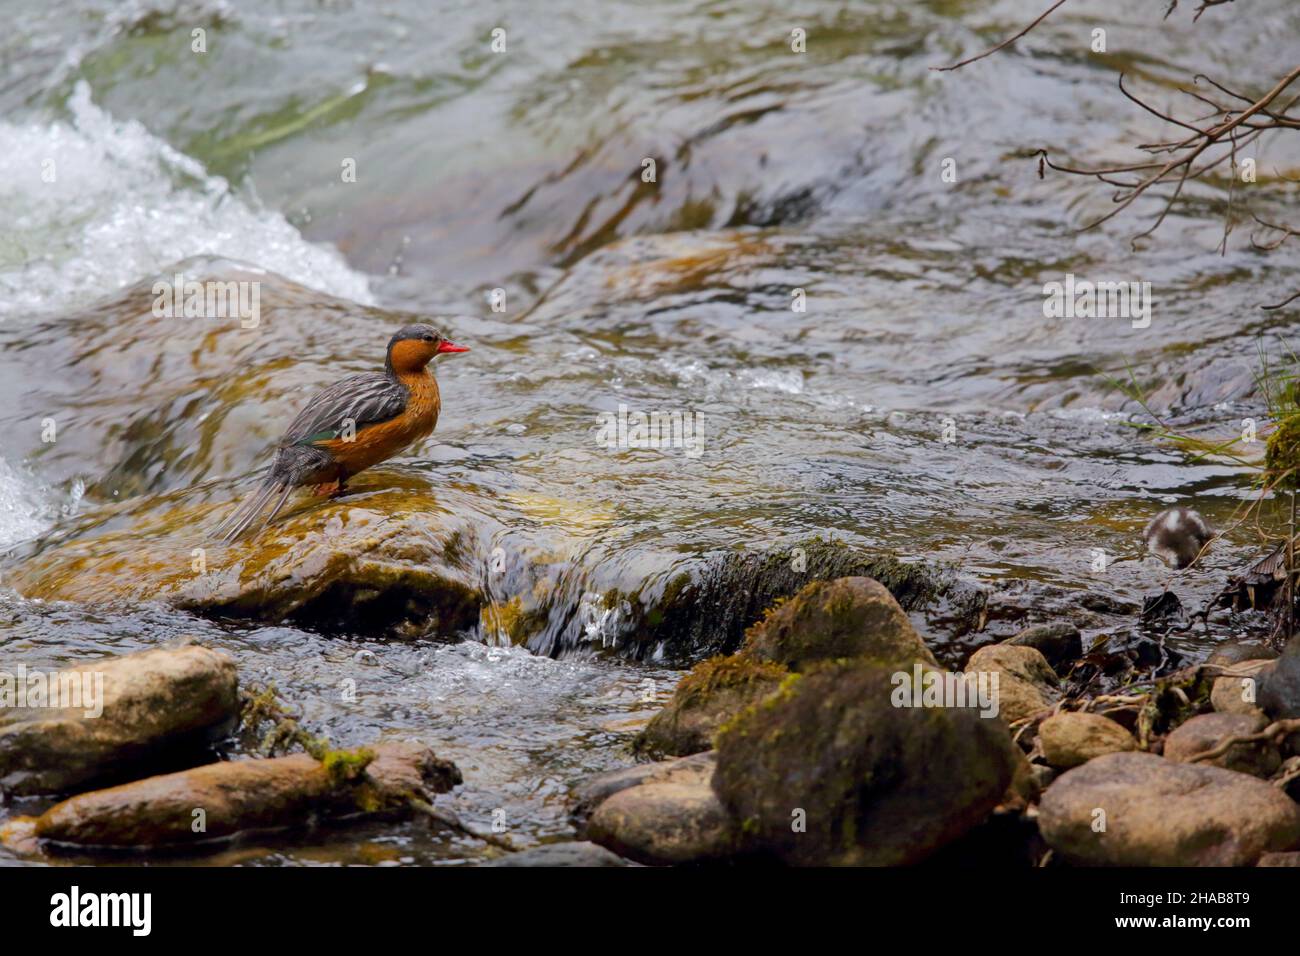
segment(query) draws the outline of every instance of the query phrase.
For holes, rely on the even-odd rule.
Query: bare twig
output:
[[[974,56],[946,66],[929,68],[941,72],[952,71],[992,55],[1009,46],[1028,33],[1048,17],[1051,13],[1064,4],[1067,0],[1058,0],[1033,21],[1017,33],[1009,37],[992,47]]]
[[[1258,733],[1235,735],[1225,738],[1216,746],[1188,757],[1186,763],[1199,762],[1216,758],[1226,753],[1235,745],[1253,743],[1280,739],[1300,730],[1300,718],[1277,720]]]
[[[1201,0],[1200,4],[1195,11],[1193,18],[1194,22],[1198,21],[1203,12],[1208,8],[1226,3],[1234,2],[1234,0]],[[1168,18],[1178,6],[1179,0],[1170,0],[1169,5],[1164,16]]]

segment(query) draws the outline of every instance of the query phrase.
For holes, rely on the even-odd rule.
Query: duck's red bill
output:
[[[469,347],[463,346],[447,341],[444,341],[439,344],[437,351],[439,354],[446,353],[460,353],[470,351]]]

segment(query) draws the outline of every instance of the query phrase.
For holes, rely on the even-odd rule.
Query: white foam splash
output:
[[[48,489],[42,488],[32,474],[16,469],[0,457],[0,548],[35,537],[49,528],[59,513],[70,513],[75,510],[85,488],[79,481],[75,484],[67,502],[61,508],[52,501]]]
[[[367,276],[350,268],[335,248],[310,243],[278,212],[256,208],[234,193],[223,178],[209,175],[200,163],[176,150],[135,121],[119,122],[92,102],[90,87],[82,80],[68,102],[72,122],[0,123],[0,222],[0,318],[79,305],[158,272],[189,256],[214,255],[250,262],[312,288],[372,305]]]
[[[659,358],[659,365],[677,379],[680,384],[702,384],[716,392],[726,392],[738,386],[798,395],[805,392],[804,374],[798,369],[774,369],[744,368],[733,370],[712,368],[697,360],[675,361],[668,358]]]

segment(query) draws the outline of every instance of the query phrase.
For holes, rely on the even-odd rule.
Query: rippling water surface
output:
[[[100,473],[41,444],[41,401],[73,393],[89,414],[130,388],[46,380],[24,353],[60,319],[193,256],[226,256],[342,300],[434,316],[475,350],[440,369],[444,406],[435,441],[404,464],[455,486],[478,516],[525,540],[534,522],[567,546],[568,631],[545,658],[479,633],[463,644],[373,642],[282,627],[233,628],[158,607],[80,608],[0,596],[0,659],[43,667],[195,633],[237,654],[245,679],[275,680],[316,728],[349,745],[386,733],[426,740],[465,771],[461,811],[482,822],[500,807],[523,843],[566,834],[565,789],[574,778],[628,762],[626,742],[672,685],[675,672],[602,655],[599,627],[582,637],[584,597],[630,580],[664,580],[693,555],[724,549],[768,550],[811,532],[945,562],[988,584],[1021,579],[1138,601],[1165,577],[1148,561],[1090,574],[1091,548],[1129,556],[1145,521],[1164,504],[1191,500],[1220,527],[1252,492],[1248,476],[1223,464],[1188,462],[1128,426],[1136,411],[1106,380],[1131,366],[1157,408],[1183,427],[1224,435],[1265,414],[1252,382],[1259,354],[1287,338],[1292,314],[1258,309],[1292,292],[1294,247],[1263,256],[1238,238],[1219,254],[1221,180],[1192,185],[1191,201],[1135,252],[1128,242],[1158,206],[1145,202],[1095,232],[1075,231],[1110,204],[1096,183],[1037,174],[1032,151],[1045,144],[1084,164],[1166,131],[1120,97],[1113,80],[1120,69],[1161,103],[1196,71],[1264,89],[1296,54],[1300,11],[1286,0],[1256,0],[1249,16],[1210,10],[1197,25],[1113,0],[1064,9],[1009,52],[950,75],[929,70],[1015,30],[1041,11],[1038,1],[505,3],[54,3],[41,10],[0,0],[0,251],[0,546],[26,541],[113,497],[177,489],[247,469],[241,461]],[[481,852],[413,825],[233,849],[218,862],[456,862]],[[1066,274],[1153,283],[1153,323],[1043,318],[1042,285]],[[594,442],[596,416],[620,407],[698,413],[704,452],[605,450]],[[344,344],[324,331],[294,345],[303,393],[377,361],[390,329],[380,322]],[[1206,574],[1180,584],[1186,602],[1207,597],[1259,544],[1243,526],[1211,553]],[[1300,174],[1300,158],[1280,139],[1260,147],[1260,169]],[[250,423],[250,462],[274,440],[275,423]],[[369,690],[347,705],[331,689],[361,672]],[[1260,188],[1260,215],[1283,205],[1284,191]],[[1091,29],[1106,24],[1109,54],[1088,52]],[[789,31],[807,29],[808,53],[790,52]],[[194,28],[206,30],[207,54],[189,51]],[[506,29],[506,53],[490,52],[493,28]],[[645,158],[656,160],[657,184],[640,180]],[[807,311],[792,311],[792,289],[805,291]]]

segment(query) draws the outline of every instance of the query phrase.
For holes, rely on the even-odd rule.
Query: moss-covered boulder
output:
[[[121,778],[134,771],[205,753],[207,743],[232,729],[238,714],[237,669],[227,655],[196,645],[156,649],[88,663],[41,677],[40,706],[34,706],[37,675],[7,671],[0,681],[0,790],[20,795],[67,793],[95,782]]]
[[[738,650],[745,639],[745,631],[775,605],[814,582],[850,578],[868,578],[881,583],[905,612],[933,624],[933,630],[953,637],[980,628],[988,594],[958,577],[952,569],[905,562],[889,553],[870,553],[842,542],[812,538],[766,553],[725,552],[708,554],[653,587],[643,587],[635,593],[617,595],[627,606],[627,651],[636,658],[662,657],[671,662],[691,662]]]
[[[719,728],[742,710],[776,690],[788,672],[780,665],[739,654],[712,658],[699,664],[681,680],[667,706],[657,714],[635,739],[632,749],[639,754],[656,758],[690,755],[712,749],[714,735]]]
[[[1266,441],[1265,462],[1266,467],[1285,487],[1296,488],[1300,483],[1296,476],[1300,466],[1300,414],[1291,414],[1281,418],[1270,433]],[[1297,393],[1293,391],[1290,397],[1294,403]]]
[[[429,748],[416,744],[392,742],[365,749],[361,761],[320,762],[308,754],[222,762],[82,794],[55,805],[36,819],[34,834],[39,841],[88,849],[193,845],[228,837],[246,831],[298,826],[313,818],[340,819],[369,814],[410,812],[412,799],[428,801],[434,794],[448,791],[461,782],[461,774],[452,763],[437,758]]]
[[[809,583],[796,594],[768,610],[763,619],[749,629],[740,654],[716,657],[699,664],[682,680],[667,707],[655,716],[634,742],[636,752],[656,757],[685,755],[712,749],[714,733],[736,714],[775,691],[789,671],[800,671],[820,661],[864,657],[893,663],[905,669],[917,661],[936,668],[935,659],[889,590],[870,578],[852,577]]]
[[[896,865],[918,862],[981,822],[1008,792],[1018,756],[1002,720],[982,717],[975,707],[894,707],[895,666],[864,659],[827,663],[787,679],[778,692],[745,711],[720,731],[714,789],[739,830],[745,849],[772,855],[792,865]]]
[[[788,600],[779,603],[748,631],[743,649],[745,654],[798,671],[815,662],[841,658],[866,657],[909,665],[916,659],[935,667],[937,662],[889,590],[876,581],[865,577],[849,577],[810,583]]]

